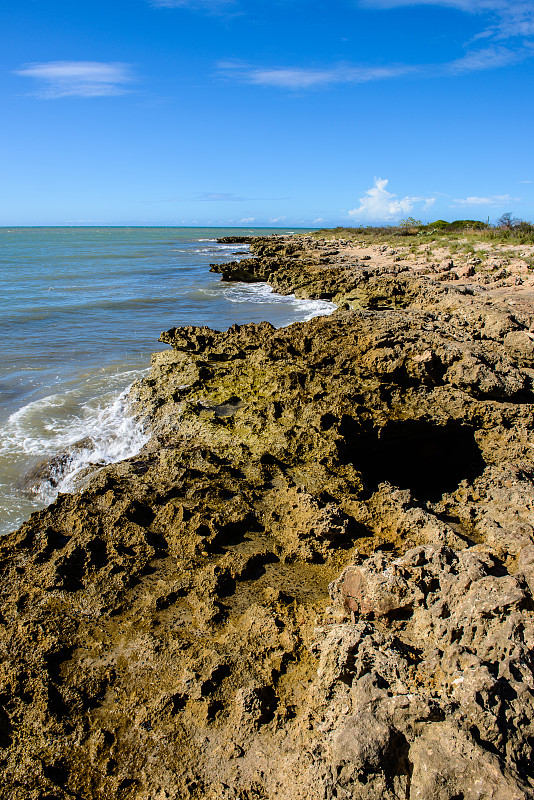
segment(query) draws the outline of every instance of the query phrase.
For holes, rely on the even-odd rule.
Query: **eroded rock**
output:
[[[133,389],[132,399],[152,438],[136,457],[100,470],[78,495],[64,495],[1,541],[0,786],[9,800],[93,800],[100,798],[175,800],[331,800],[342,797],[393,800],[508,800],[533,797],[532,750],[534,739],[534,545],[532,448],[534,419],[528,308],[517,312],[476,288],[435,280],[435,271],[408,267],[395,252],[377,248],[370,253],[305,236],[251,242],[254,257],[217,268],[228,279],[267,280],[279,291],[334,299],[341,306],[333,315],[277,330],[267,323],[233,327],[224,333],[192,326],[161,334],[170,349],[154,356],[151,373]]]

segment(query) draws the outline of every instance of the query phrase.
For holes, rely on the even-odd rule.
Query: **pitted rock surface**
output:
[[[135,458],[96,471],[79,495],[64,495],[1,541],[0,792],[11,800],[183,800],[328,800],[349,797],[361,800],[522,800],[533,797],[534,695],[534,491],[532,459],[534,415],[530,346],[532,315],[524,303],[516,314],[505,301],[477,286],[450,284],[400,262],[397,250],[362,251],[302,236],[252,242],[253,258],[221,267],[225,279],[268,280],[279,291],[334,299],[340,307],[334,314],[277,330],[267,323],[233,327],[224,333],[192,326],[161,334],[170,349],[153,357],[151,373],[132,390],[137,412],[152,438]]]

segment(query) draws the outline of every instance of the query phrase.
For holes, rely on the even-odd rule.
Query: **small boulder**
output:
[[[508,353],[515,362],[522,366],[530,367],[534,366],[534,335],[526,331],[510,331],[504,338],[504,345]]]

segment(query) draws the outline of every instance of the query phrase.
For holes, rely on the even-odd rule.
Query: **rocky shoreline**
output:
[[[214,268],[226,280],[268,281],[278,292],[335,301],[337,312],[277,330],[267,323],[234,326],[224,333],[197,327],[173,329],[160,336],[171,348],[154,356],[151,373],[132,390],[137,412],[152,437],[139,456],[99,470],[78,495],[65,495],[1,541],[1,797],[17,800],[182,800],[326,800],[349,797],[358,800],[518,800],[534,797],[534,623],[534,305],[527,261],[499,267],[497,256],[482,270],[468,258],[338,240],[297,235],[252,241],[252,258]]]

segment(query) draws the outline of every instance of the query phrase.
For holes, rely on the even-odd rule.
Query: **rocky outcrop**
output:
[[[256,236],[242,235],[231,235],[217,238],[217,243],[228,244],[249,244],[255,241],[257,237]]]
[[[267,323],[231,327],[225,334],[197,326],[170,330],[160,337],[170,350],[154,355],[151,374],[134,388],[135,408],[153,436],[138,457],[99,470],[79,495],[64,495],[0,542],[2,585],[0,752],[3,796],[19,800],[84,799],[329,800],[335,798],[435,800],[516,800],[533,797],[534,675],[533,366],[529,351],[530,317],[478,288],[439,281],[392,260],[364,258],[341,246],[298,237],[253,243],[254,258],[221,267],[225,278],[267,279],[280,291],[335,299],[340,307],[334,314],[277,330]]]

